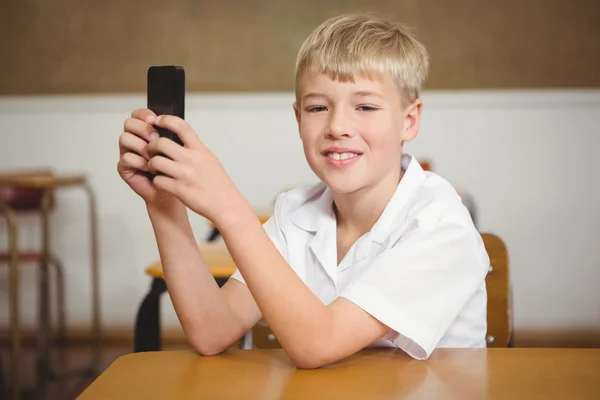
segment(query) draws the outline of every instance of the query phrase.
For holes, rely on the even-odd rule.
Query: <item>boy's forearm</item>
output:
[[[148,211],[155,234],[163,268],[165,280],[169,288],[169,294],[181,324],[191,344],[200,352],[204,354],[213,354],[219,352],[236,340],[235,333],[235,321],[225,298],[205,264],[201,256],[190,225],[185,206],[180,203],[172,206],[159,208],[155,207],[148,207]]]
[[[251,210],[238,213],[238,218],[218,227],[230,251],[264,317],[291,359],[299,366],[320,358],[326,352],[328,333],[333,331],[334,316],[332,311],[321,302],[301,280],[278,251],[264,231],[258,219]]]

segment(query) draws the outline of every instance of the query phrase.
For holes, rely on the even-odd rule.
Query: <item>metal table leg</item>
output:
[[[50,351],[49,347],[50,337],[50,319],[49,272],[50,246],[50,231],[49,212],[53,189],[45,189],[42,201],[41,221],[42,225],[42,261],[39,270],[38,288],[39,298],[38,314],[39,318],[37,341],[37,348],[38,352],[36,365],[37,379],[36,391],[40,399],[45,390],[50,374]]]
[[[93,356],[91,366],[89,373],[96,376],[100,371],[101,341],[100,295],[99,282],[99,252],[98,235],[97,212],[95,197],[94,193],[89,183],[85,183],[84,187],[89,199],[90,224],[91,246],[91,269],[92,291],[92,312]]]
[[[10,315],[11,346],[10,367],[10,380],[14,400],[20,399],[20,378],[19,374],[20,370],[20,346],[19,289],[19,284],[17,232],[17,217],[14,211],[4,203],[0,202],[0,209],[7,220],[10,258],[9,265],[9,293]]]
[[[139,309],[135,324],[134,343],[134,352],[157,351],[161,349],[160,326],[160,297],[167,289],[166,282],[161,278],[153,278],[150,290],[144,299]]]

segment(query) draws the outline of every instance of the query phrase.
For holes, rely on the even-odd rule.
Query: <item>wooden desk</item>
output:
[[[52,188],[72,186],[78,186],[85,185],[87,181],[86,177],[82,175],[66,176],[49,176],[27,175],[22,176],[9,174],[0,174],[0,185],[10,185],[26,187],[43,188]]]
[[[494,348],[490,349],[437,349],[427,361],[413,360],[399,350],[379,349],[365,350],[341,362],[316,370],[296,370],[282,350],[232,350],[215,357],[203,357],[187,351],[171,352],[167,351],[130,354],[117,359],[81,396],[79,400],[132,399],[401,399],[583,399],[600,398],[600,349],[550,349]]]
[[[198,245],[203,259],[214,277],[217,278],[228,278],[235,272],[236,266],[225,244],[221,242],[215,243],[204,243]],[[162,264],[160,258],[146,269],[146,273],[153,278],[163,278],[164,274],[162,268]]]

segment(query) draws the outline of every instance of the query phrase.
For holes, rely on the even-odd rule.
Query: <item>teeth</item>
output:
[[[354,157],[357,155],[353,153],[349,153],[345,152],[347,153],[328,153],[327,156],[335,160],[343,160]]]

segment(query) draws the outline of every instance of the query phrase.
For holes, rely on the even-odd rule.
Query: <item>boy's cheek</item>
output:
[[[302,139],[305,140],[314,140],[315,136],[316,136],[318,131],[314,125],[315,124],[303,123],[302,123],[300,127],[300,131]]]

